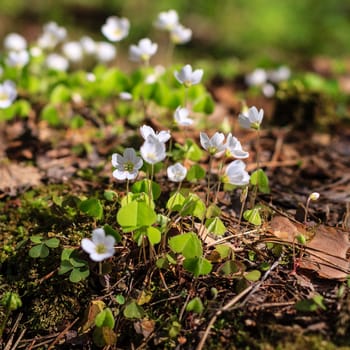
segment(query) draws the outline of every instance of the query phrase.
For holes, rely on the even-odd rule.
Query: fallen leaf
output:
[[[336,228],[323,225],[319,225],[309,228],[300,223],[292,223],[288,218],[280,216],[275,216],[271,221],[270,225],[272,234],[284,242],[292,243],[298,234],[304,235],[308,241],[305,245],[304,255],[300,263],[300,267],[306,269],[315,271],[321,278],[344,280],[350,273],[350,263],[347,257],[347,253],[350,248],[350,243],[348,237],[349,232]]]
[[[154,330],[155,326],[155,322],[154,320],[144,319],[134,323],[134,328],[137,334],[142,334],[146,339]]]

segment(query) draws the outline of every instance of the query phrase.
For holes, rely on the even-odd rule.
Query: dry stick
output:
[[[48,349],[49,350],[54,349],[54,347],[59,341],[69,330],[79,319],[80,318],[77,318],[67,326],[55,339],[50,345]]]
[[[228,310],[234,306],[241,298],[248,294],[247,298],[239,306],[243,306],[247,301],[252,294],[256,292],[256,291],[266,279],[272,270],[277,267],[281,259],[281,256],[271,267],[264,275],[262,279],[254,285],[252,285],[243,290],[243,291],[232,299],[226,304],[218,310],[214,316],[211,319],[207,327],[201,340],[196,349],[197,350],[202,350],[205,344],[206,340],[209,335],[210,329],[215,323],[218,317],[224,312]]]

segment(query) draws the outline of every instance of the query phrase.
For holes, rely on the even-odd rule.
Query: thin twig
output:
[[[58,335],[55,339],[50,345],[48,349],[49,350],[53,349],[54,347],[59,341],[69,330],[79,319],[80,318],[77,318],[72,322],[60,333]]]

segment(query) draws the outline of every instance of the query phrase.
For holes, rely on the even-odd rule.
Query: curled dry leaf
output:
[[[154,331],[155,325],[155,321],[153,320],[148,319],[144,319],[142,320],[136,321],[134,324],[134,328],[136,332],[136,333],[141,334],[146,338]]]
[[[323,225],[314,226],[310,229],[299,223],[293,223],[287,218],[280,216],[275,216],[271,221],[270,225],[272,234],[284,242],[292,243],[298,234],[302,234],[307,238],[307,242],[305,246],[305,252],[299,267],[306,269],[313,270],[322,278],[342,280],[347,278],[350,273],[350,263],[347,257],[347,253],[350,248],[349,233],[338,228],[330,227]]]

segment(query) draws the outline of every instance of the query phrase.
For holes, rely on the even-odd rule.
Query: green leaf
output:
[[[86,214],[97,219],[102,219],[103,215],[103,208],[100,201],[99,200],[95,198],[91,198],[83,201],[79,203],[79,209]]]
[[[254,270],[247,272],[244,276],[245,279],[249,281],[257,281],[259,280],[261,276],[261,272],[258,270]]]
[[[222,260],[228,257],[232,251],[231,247],[225,244],[220,244],[215,247],[215,249],[219,254]]]
[[[254,209],[244,211],[243,215],[244,219],[251,223],[252,224],[257,226],[262,224],[261,215],[260,217],[260,212],[259,208],[252,208]]]
[[[49,125],[54,127],[60,125],[61,123],[61,119],[59,115],[56,107],[52,105],[48,104],[42,109],[41,114],[41,119],[47,121]]]
[[[98,327],[109,327],[107,328],[113,329],[115,324],[115,320],[112,312],[110,308],[106,308],[96,315],[95,321],[95,325]]]
[[[200,112],[204,113],[209,114],[213,113],[215,105],[215,104],[212,98],[209,94],[207,94],[201,96],[194,101],[192,109],[193,109],[193,112]]]
[[[47,247],[52,248],[57,248],[59,246],[60,242],[60,240],[56,238],[52,238],[45,240],[44,243]]]
[[[43,239],[43,237],[38,235],[33,235],[35,236],[31,236],[30,239],[33,243],[39,244],[42,243]]]
[[[106,234],[106,235],[110,235],[114,237],[116,242],[117,243],[118,243],[122,240],[122,236],[114,229],[109,225],[107,224],[105,224],[104,227],[103,227]]]
[[[146,232],[146,236],[147,234],[148,239],[152,246],[153,245],[158,244],[161,240],[161,232],[157,228],[150,226],[152,227],[147,227]]]
[[[62,262],[61,260],[61,264],[60,267],[58,271],[58,274],[61,275],[66,273],[72,270],[73,268],[72,264],[67,260],[63,260]]]
[[[190,233],[186,233],[179,235],[175,236],[169,239],[169,245],[172,251],[176,253],[180,253],[186,258],[190,258],[202,256],[203,251],[202,250],[202,245],[200,240],[197,235],[193,232],[188,232]]]
[[[220,266],[219,271],[220,272],[225,276],[239,273],[241,271],[242,267],[236,262],[232,260],[228,260],[230,261],[227,261],[223,264]]]
[[[251,184],[254,185],[258,186],[259,191],[262,193],[266,193],[266,194],[270,193],[269,181],[267,176],[265,172],[261,169],[258,169],[251,174],[250,181]]]
[[[159,184],[155,182],[148,179],[143,179],[145,180],[138,181],[133,184],[132,188],[131,188],[133,193],[140,193],[145,192],[143,193],[149,194],[149,191],[151,187],[152,196],[153,201],[154,200],[158,199],[161,193],[161,189]]]
[[[55,87],[51,92],[50,95],[50,102],[53,104],[59,104],[63,102],[67,102],[70,101],[72,93],[70,89],[66,86],[62,84],[60,84],[56,86]]]
[[[211,218],[207,219],[205,225],[209,233],[212,233],[218,235],[222,235],[226,232],[226,228],[225,226],[219,217],[214,217],[216,218]]]
[[[200,160],[202,158],[203,152],[199,146],[192,140],[191,139],[187,139],[185,145],[185,157],[190,160],[195,161],[195,162]]]
[[[110,202],[117,200],[118,196],[118,195],[115,191],[109,190],[105,190],[104,193],[104,198],[108,201],[112,201]]]
[[[166,205],[166,208],[171,210],[174,211],[180,211],[182,208],[185,201],[185,197],[179,192],[175,192],[169,199]]]
[[[183,205],[183,209],[179,212],[183,216],[191,215],[196,217],[200,219],[201,221],[204,217],[206,212],[206,207],[203,201],[196,195],[192,193],[186,198],[186,199]]]
[[[136,301],[131,301],[130,303],[126,305],[124,311],[123,310],[123,315],[127,318],[134,319],[132,318],[140,319],[144,316],[144,312],[143,308],[136,303]]]
[[[206,171],[200,165],[196,164],[194,164],[188,171],[186,178],[189,181],[197,181],[204,178],[206,174]]]
[[[116,302],[120,305],[124,305],[125,303],[125,299],[123,295],[119,294],[116,296],[115,295]]]
[[[90,272],[87,266],[86,268],[82,269],[74,268],[71,272],[69,278],[70,281],[74,283],[77,283],[84,279],[88,277]]]
[[[204,308],[203,304],[200,298],[199,297],[195,297],[190,301],[189,302],[186,307],[186,311],[191,311],[199,314],[203,312]]]
[[[211,204],[207,209],[206,214],[206,218],[212,218],[220,216],[221,212],[221,210],[217,205],[213,204]]]
[[[29,251],[29,256],[33,258],[46,258],[49,254],[49,250],[44,243],[33,246]]]
[[[212,269],[212,264],[206,259],[202,257],[197,257],[193,258],[186,258],[183,265],[186,270],[192,273],[196,277],[200,276],[201,275],[206,275],[210,273]]]
[[[157,217],[155,211],[151,208],[144,202],[140,202],[134,201],[119,209],[117,216],[117,221],[122,228],[123,228],[124,232],[129,232],[134,230],[143,226],[152,226],[156,221]]]

